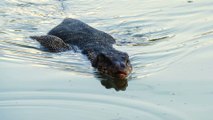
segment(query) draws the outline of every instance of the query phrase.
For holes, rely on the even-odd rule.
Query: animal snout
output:
[[[126,63],[124,62],[117,62],[116,61],[115,66],[118,70],[124,70],[126,67]]]

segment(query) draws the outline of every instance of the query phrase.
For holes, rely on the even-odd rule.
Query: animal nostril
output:
[[[126,66],[124,62],[116,62],[115,65],[116,68],[121,70],[125,68]]]
[[[116,62],[115,64],[116,68],[121,69],[125,68],[125,63],[123,62]]]
[[[124,62],[120,62],[119,68],[123,68],[122,69],[126,67],[126,66]]]
[[[120,67],[125,68],[125,64],[126,63],[122,62],[120,63]]]

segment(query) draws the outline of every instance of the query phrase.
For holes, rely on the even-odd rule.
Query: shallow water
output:
[[[0,67],[0,118],[3,120],[68,120],[69,119],[86,120],[132,120],[136,119],[141,120],[212,120],[213,102],[213,79],[212,75],[213,65],[212,61],[213,59],[213,2],[210,0],[197,0],[193,1],[181,0],[166,1],[160,0],[136,0],[132,1],[128,0],[107,1],[91,0],[42,0],[38,1],[30,0],[3,0],[0,4]],[[50,53],[42,51],[39,44],[28,37],[32,35],[44,35],[53,27],[61,22],[66,17],[70,17],[79,19],[94,27],[110,34],[115,38],[117,43],[114,47],[129,54],[133,67],[133,72],[128,79],[128,81],[117,83],[100,76],[96,70],[91,67],[90,63],[84,55],[70,51],[59,53]]]

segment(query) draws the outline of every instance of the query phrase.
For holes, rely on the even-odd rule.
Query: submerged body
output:
[[[128,54],[114,49],[112,45],[115,43],[115,39],[113,37],[106,33],[98,30],[78,20],[69,18],[65,18],[63,22],[54,28],[50,31],[49,31],[48,35],[42,36],[33,36],[30,38],[35,39],[40,43],[40,44],[46,48],[51,52],[60,52],[68,50],[72,49],[71,48],[71,46],[76,46],[80,49],[81,49],[83,54],[87,55],[89,60],[90,60],[93,67],[97,68],[100,72],[120,79],[124,79],[125,78],[131,73],[132,69],[131,63],[130,63]]]

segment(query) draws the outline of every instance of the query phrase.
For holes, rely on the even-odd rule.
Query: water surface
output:
[[[0,67],[0,118],[6,120],[59,120],[57,119],[65,120],[72,119],[83,120],[87,119],[92,120],[98,119],[109,120],[132,120],[136,119],[151,120],[186,120],[190,119],[197,120],[212,120],[213,80],[212,74],[213,66],[212,62],[213,42],[213,2],[210,0],[198,0],[194,1],[180,0],[167,1],[159,0],[119,0],[115,1],[111,0],[106,1],[94,0],[42,0],[38,1],[30,0],[3,0],[0,4]],[[111,34],[116,40],[115,48],[128,53],[130,57],[133,67],[133,72],[127,80],[120,83],[117,83],[102,77],[98,73],[90,64],[87,58],[79,52],[70,51],[59,53],[51,53],[43,51],[38,43],[30,39],[29,36],[34,35],[43,35],[67,17],[79,19],[96,28]]]

